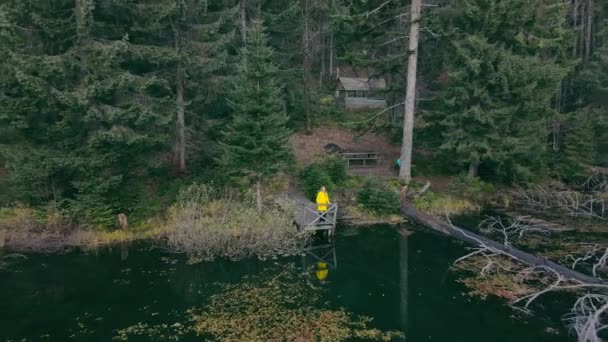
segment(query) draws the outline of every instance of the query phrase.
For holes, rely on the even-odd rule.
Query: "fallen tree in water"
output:
[[[581,273],[544,258],[539,257],[512,247],[492,240],[483,236],[461,229],[430,215],[418,211],[410,205],[402,206],[401,213],[418,223],[449,236],[468,242],[478,247],[484,248],[498,255],[505,255],[511,257],[531,266],[542,267],[548,267],[555,270],[559,273],[568,278],[575,279],[587,283],[608,285],[606,281],[590,276]]]
[[[608,328],[606,323],[608,312],[608,282],[593,276],[589,276],[546,259],[513,248],[509,240],[512,235],[521,236],[525,233],[535,232],[537,228],[528,226],[517,221],[506,224],[498,219],[491,219],[481,222],[485,229],[502,233],[505,243],[500,243],[479,235],[454,226],[447,217],[447,222],[415,210],[412,206],[402,207],[402,213],[418,223],[447,235],[473,244],[472,252],[456,260],[455,264],[477,257],[482,260],[479,275],[485,278],[491,271],[503,276],[507,275],[514,284],[520,284],[521,290],[519,294],[511,298],[510,303],[513,308],[529,313],[531,305],[545,294],[561,291],[585,291],[575,302],[570,312],[564,318],[566,325],[577,333],[579,342],[602,342],[602,332]],[[597,268],[605,266],[608,255],[608,249],[603,251],[598,248],[592,248],[584,257],[575,259],[571,268],[575,268],[577,263],[594,257],[598,260],[593,264],[593,274],[596,275]],[[520,262],[516,267],[511,263],[505,262],[504,258]]]

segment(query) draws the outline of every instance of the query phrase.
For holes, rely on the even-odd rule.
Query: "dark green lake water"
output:
[[[74,253],[63,255],[29,255],[27,260],[14,263],[8,271],[0,271],[0,341],[67,341],[109,341],[122,329],[143,322],[151,324],[186,324],[186,309],[203,307],[211,294],[218,289],[217,283],[237,283],[243,276],[267,272],[268,267],[276,263],[294,263],[304,270],[316,262],[313,255],[268,261],[250,260],[236,262],[218,261],[189,265],[185,256],[166,253],[159,249],[145,245],[109,249],[94,254]],[[340,227],[335,246],[315,251],[318,257],[326,256],[330,270],[326,281],[320,284],[327,289],[325,296],[333,307],[343,307],[354,313],[374,317],[373,327],[390,330],[404,330],[409,342],[428,341],[497,341],[536,342],[573,340],[562,327],[560,319],[522,317],[497,300],[477,300],[464,295],[466,289],[456,281],[457,275],[449,269],[453,261],[466,253],[463,244],[432,234],[418,231],[408,236],[402,236],[393,227],[355,228]],[[185,335],[182,340],[197,340],[195,335]],[[314,271],[309,271],[311,280],[317,282]],[[548,333],[546,328],[557,329],[557,333]]]

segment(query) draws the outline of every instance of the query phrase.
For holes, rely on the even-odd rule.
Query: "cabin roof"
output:
[[[386,85],[385,80],[381,78],[372,78],[374,79],[366,78],[340,77],[339,78],[339,82],[342,88],[347,91],[368,91],[376,89],[385,89]]]

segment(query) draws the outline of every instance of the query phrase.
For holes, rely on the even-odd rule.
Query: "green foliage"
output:
[[[461,174],[453,178],[449,188],[451,193],[461,198],[467,199],[479,204],[483,203],[485,197],[493,193],[494,189],[492,185],[482,181],[477,177],[469,177],[463,174]]]
[[[445,43],[452,47],[446,55],[447,83],[439,86],[442,100],[438,121],[443,133],[443,149],[450,152],[455,161],[464,166],[482,163],[492,163],[502,178],[513,180],[523,180],[531,178],[543,168],[546,134],[545,119],[552,116],[551,100],[560,82],[568,72],[568,65],[562,59],[568,34],[563,29],[566,19],[564,7],[539,1],[504,0],[480,1],[463,1],[452,2],[450,8],[454,13],[451,21],[445,23],[444,32]],[[544,14],[540,16],[535,15],[542,9]]]
[[[329,176],[332,182],[333,183],[338,186],[342,185],[344,182],[348,180],[349,176],[347,172],[347,167],[346,163],[342,158],[336,157],[330,157],[324,160],[323,160],[320,166]]]
[[[357,194],[357,203],[366,210],[375,214],[384,215],[388,215],[398,213],[400,206],[399,197],[396,191],[389,189],[383,184],[371,178],[366,180],[362,187]]]
[[[579,115],[574,130],[567,135],[564,143],[565,155],[564,168],[562,178],[568,181],[572,181],[580,184],[588,178],[591,173],[590,168],[595,160],[594,141],[594,128],[589,118],[584,115]]]
[[[461,214],[481,209],[480,207],[476,204],[467,199],[460,198],[445,194],[435,193],[431,191],[427,191],[425,194],[414,199],[414,204],[417,209],[432,215],[441,216]]]
[[[336,157],[329,157],[315,162],[302,169],[299,175],[302,189],[306,197],[314,201],[321,186],[325,186],[330,193],[334,191],[339,187],[343,187],[349,179],[346,163],[343,159]]]
[[[306,167],[301,171],[299,176],[301,184],[300,187],[304,193],[307,198],[314,201],[319,190],[321,186],[325,186],[328,192],[331,193],[335,190],[335,186],[327,172],[321,169],[316,165],[313,164]]]
[[[581,161],[587,165],[591,163],[598,165],[608,166],[608,47],[606,43],[608,35],[608,21],[603,21],[604,32],[599,36],[604,38],[604,44],[596,52],[593,58],[587,63],[580,67],[572,81],[573,101],[575,101],[574,114],[571,118],[575,130],[566,132],[565,151],[569,161],[575,156],[571,153],[581,148],[582,155],[578,156],[586,159]],[[585,145],[591,144],[594,151],[594,158],[588,158],[591,150],[590,146],[567,146],[571,144],[577,145],[577,138],[582,138]],[[581,170],[573,170],[577,173]]]
[[[212,98],[210,89],[218,89],[212,76],[226,69],[227,52],[225,48],[230,37],[230,12],[218,1],[193,2],[162,0],[152,5],[130,1],[94,2],[87,0],[39,3],[8,0],[0,8],[0,107],[0,159],[9,174],[2,186],[12,194],[7,202],[19,201],[39,206],[53,200],[80,218],[102,226],[113,226],[116,213],[150,214],[148,198],[155,196],[148,191],[147,182],[165,182],[175,117],[175,86],[179,63],[186,74],[186,96],[189,113],[203,109]],[[194,131],[203,129],[199,115],[190,115],[188,121]],[[192,151],[196,151],[202,134],[194,133],[188,141]],[[195,162],[201,152],[189,153]],[[203,100],[200,95],[204,90],[207,94]],[[176,36],[175,30],[182,32],[182,36]]]
[[[236,35],[239,2],[219,0],[97,1],[34,1],[4,0],[0,10],[0,203],[10,205],[21,203],[42,207],[53,202],[63,211],[99,226],[112,226],[116,214],[122,212],[137,221],[161,211],[169,201],[164,189],[172,186],[178,86],[183,75],[188,175],[182,177],[213,177],[217,183],[263,181],[287,169],[291,159],[286,142],[291,130],[303,127],[305,103],[302,74],[304,14],[302,1],[261,2],[254,13],[269,28],[267,37],[256,24],[240,57],[241,38]],[[485,180],[533,180],[546,176],[548,164],[559,178],[577,183],[589,165],[608,166],[608,35],[605,4],[598,5],[594,20],[592,54],[574,62],[572,21],[567,4],[535,0],[439,0],[423,10],[419,78],[433,101],[419,101],[415,141],[418,148],[431,151],[433,158],[414,158],[414,174],[458,174],[470,164],[478,165]],[[402,101],[407,50],[403,35],[409,23],[402,17],[410,3],[406,1],[308,1],[307,25],[312,32],[312,76],[325,72],[321,79],[311,79],[310,104],[314,118],[332,122],[358,121],[358,129],[381,125],[400,142],[401,129],[385,119],[391,110],[370,121],[370,113],[349,113],[332,101],[333,81],[329,71],[329,42],[333,42],[333,66],[357,66],[356,73],[366,70],[387,81],[387,90],[381,94],[391,106]],[[340,166],[301,171],[306,194],[312,197],[321,185],[340,188],[345,177]],[[547,151],[547,138],[554,123],[559,123],[557,151]],[[247,15],[252,18],[253,6],[248,6]],[[240,68],[232,67],[241,59]]]
[[[276,78],[277,68],[273,63],[273,50],[268,47],[266,36],[260,23],[256,23],[254,29],[249,32],[247,45],[243,52],[243,60],[239,68],[237,78],[232,84],[229,100],[233,111],[233,116],[220,144],[218,161],[226,172],[236,177],[245,177],[254,182],[266,179],[280,171],[287,169],[291,154],[286,141],[291,133],[287,126],[289,118],[283,110],[283,105],[281,97],[281,88]]]

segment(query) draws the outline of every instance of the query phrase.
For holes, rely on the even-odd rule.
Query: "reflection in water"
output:
[[[126,261],[129,255],[129,251],[131,247],[131,245],[130,241],[127,241],[120,243],[121,259],[121,261]]]
[[[314,246],[306,250],[304,255],[302,255],[302,268],[303,272],[308,272],[314,262],[314,267],[316,279],[323,282],[327,280],[330,270],[336,270],[338,265],[335,244],[326,244]]]
[[[408,250],[409,252],[408,243],[408,236],[412,233],[402,228],[399,232],[399,287],[400,297],[401,331],[407,332],[408,304],[409,301],[408,296]]]
[[[214,295],[223,293],[227,286],[241,286],[261,277],[275,277],[283,267],[294,267],[306,273],[305,280],[295,276],[289,290],[311,284],[305,288],[324,288],[318,292],[321,303],[327,303],[332,312],[343,308],[354,314],[374,318],[370,326],[384,331],[405,330],[408,342],[448,341],[453,342],[564,342],[570,340],[566,331],[561,329],[560,317],[514,317],[513,311],[498,300],[480,301],[463,294],[464,288],[457,280],[457,274],[449,271],[453,261],[465,253],[465,246],[448,239],[421,231],[409,236],[391,227],[364,227],[356,229],[341,228],[334,243],[315,246],[300,257],[261,261],[255,258],[236,262],[220,259],[209,262],[191,263],[185,255],[168,254],[147,244],[135,243],[89,253],[70,253],[58,255],[32,255],[0,273],[0,340],[112,341],[118,331],[133,327],[145,330],[162,324],[169,327],[186,326],[191,319],[190,309],[205,309]],[[180,336],[180,341],[200,341],[200,336]],[[547,326],[558,329],[559,335],[547,332]],[[341,256],[338,269],[337,252]]]

